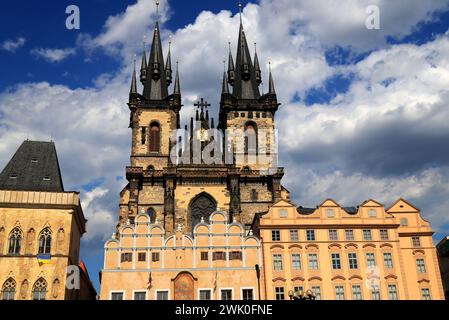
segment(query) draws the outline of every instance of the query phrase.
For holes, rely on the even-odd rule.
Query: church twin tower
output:
[[[252,59],[241,20],[235,63],[230,49],[229,53],[228,70],[224,71],[218,123],[216,127],[213,117],[209,117],[209,104],[202,99],[197,104],[196,117],[190,119],[190,129],[187,125],[181,130],[180,111],[182,107],[179,71],[177,63],[172,94],[169,88],[173,81],[173,74],[170,47],[166,61],[163,55],[159,25],[156,21],[149,59],[144,49],[141,63],[140,80],[143,86],[142,94],[138,93],[136,69],[134,70],[129,98],[130,122],[132,138],[131,165],[126,168],[127,185],[121,193],[120,208],[120,225],[132,222],[139,213],[147,213],[153,221],[163,222],[165,230],[171,235],[178,228],[189,234],[195,225],[203,219],[207,220],[218,207],[228,213],[228,221],[236,220],[249,227],[255,213],[267,211],[272,204],[283,198],[288,199],[290,193],[280,185],[284,169],[277,167],[277,155],[274,116],[279,106],[270,69],[268,93],[261,94],[259,87],[262,83],[262,75],[257,54]],[[200,146],[199,155],[203,154],[207,144],[215,141],[217,148],[207,153],[220,161],[207,162],[202,160],[196,162],[198,154],[195,145]],[[236,132],[240,132],[244,142],[243,148],[237,147],[238,133],[234,142],[229,143],[226,137],[231,136]],[[263,154],[268,161],[250,161],[250,155],[256,159]],[[231,150],[231,158],[221,154]],[[172,155],[172,149],[176,150],[176,161]]]

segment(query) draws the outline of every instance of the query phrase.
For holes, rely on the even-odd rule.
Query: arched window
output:
[[[51,232],[49,228],[46,228],[40,233],[39,238],[39,247],[38,254],[50,254],[51,250],[51,245],[52,237]]]
[[[46,299],[47,287],[47,283],[43,278],[39,278],[34,284],[32,292],[33,300],[44,300]]]
[[[257,151],[257,143],[258,145],[257,136],[257,126],[253,121],[249,122],[245,125],[245,153],[251,153],[255,154]]]
[[[160,127],[159,123],[155,122],[152,122],[150,125],[150,139],[149,144],[150,144],[149,148],[150,152],[159,152],[160,150]]]
[[[20,229],[21,228],[15,227],[17,228],[14,228],[9,237],[9,248],[8,253],[11,254],[19,254],[21,249],[21,242],[23,237],[22,232]]]
[[[202,217],[206,223],[209,223],[209,217],[217,208],[217,202],[210,195],[205,193],[201,193],[194,198],[191,202],[189,208],[191,219],[191,225],[192,231],[196,225],[201,221]]]
[[[16,288],[16,283],[14,279],[10,278],[7,280],[6,280],[2,287],[2,292],[1,297],[2,295],[2,300],[14,300],[15,296]]]
[[[149,208],[147,211],[147,213],[150,218],[150,222],[153,223],[155,222],[156,217],[156,213],[154,209],[153,208]]]

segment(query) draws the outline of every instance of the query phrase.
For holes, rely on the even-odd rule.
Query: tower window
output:
[[[245,149],[246,153],[255,153],[257,149],[257,126],[254,122],[250,122],[245,125]]]
[[[150,126],[150,152],[159,152],[160,150],[160,128],[159,123],[155,122],[152,122]]]
[[[52,235],[50,230],[49,228],[45,228],[41,233],[39,237],[39,246],[38,253],[41,254],[50,254],[51,250]]]
[[[142,128],[141,129],[141,144],[144,144],[142,145],[146,144],[146,128],[144,127]]]

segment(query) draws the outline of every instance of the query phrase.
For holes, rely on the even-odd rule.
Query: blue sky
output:
[[[384,0],[354,2],[342,0],[337,7],[333,1],[265,0],[261,1],[242,1],[244,22],[249,42],[257,42],[260,59],[266,70],[268,59],[272,60],[276,88],[282,105],[277,118],[280,135],[280,160],[287,172],[284,182],[298,205],[314,206],[330,196],[345,206],[357,205],[369,198],[374,198],[388,205],[401,195],[418,206],[437,232],[435,241],[449,232],[449,219],[446,213],[449,185],[449,126],[442,120],[448,117],[449,89],[449,14],[448,1],[436,0],[431,3],[415,0],[388,1]],[[113,231],[117,218],[119,193],[124,184],[124,167],[128,164],[130,136],[126,103],[133,56],[141,53],[143,34],[150,38],[154,19],[154,6],[152,0],[118,1],[103,0],[67,1],[18,0],[3,3],[0,15],[0,140],[0,167],[4,166],[23,139],[55,140],[67,190],[81,190],[85,213],[89,220],[89,233],[84,236],[82,256],[97,287],[103,256],[102,245]],[[227,53],[227,41],[237,41],[238,15],[237,1],[174,1],[162,1],[161,16],[165,52],[169,34],[173,35],[173,56],[180,60],[181,82],[184,107],[182,114],[184,123],[193,111],[192,103],[199,97],[205,97],[217,112],[223,58]],[[366,4],[379,4],[381,16],[381,30],[367,30],[364,26]],[[81,13],[81,30],[67,30],[65,8],[71,4],[79,5]]]

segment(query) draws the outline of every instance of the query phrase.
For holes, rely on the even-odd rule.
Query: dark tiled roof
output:
[[[298,213],[305,215],[309,215],[315,212],[316,208],[309,208],[301,207],[301,206],[297,208]]]
[[[55,145],[53,142],[39,142],[27,140],[23,142],[5,168],[0,174],[0,189],[9,190],[37,191],[52,192],[63,192],[64,190]]]
[[[357,214],[358,209],[355,207],[343,207],[342,209],[348,213],[349,214]]]

